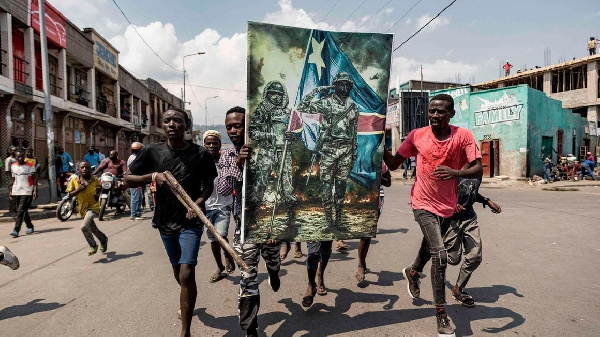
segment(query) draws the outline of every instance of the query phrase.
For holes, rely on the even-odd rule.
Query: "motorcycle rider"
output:
[[[109,154],[109,158],[100,164],[92,174],[95,175],[102,171],[106,169],[110,173],[117,177],[121,177],[127,170],[127,163],[123,160],[118,158],[118,151],[112,149]]]

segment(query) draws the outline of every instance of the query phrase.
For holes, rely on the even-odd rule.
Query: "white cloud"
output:
[[[405,22],[406,25],[408,25],[412,23],[412,18],[408,18]]]
[[[476,20],[472,20],[467,26],[468,27],[472,27],[476,24]]]
[[[118,32],[123,28],[123,24],[112,21],[110,18],[106,17],[104,19],[103,17],[104,24],[109,31],[114,32]]]
[[[291,0],[279,0],[279,11],[266,14],[264,20],[265,22],[290,26],[310,28],[315,28],[325,30],[335,30],[335,27],[325,22],[316,22],[305,10],[294,8]]]
[[[447,18],[443,16],[439,16],[428,25],[425,29],[427,31],[432,31],[439,27],[444,26],[449,24],[450,22]],[[418,29],[425,25],[428,22],[434,17],[429,14],[429,13],[423,15],[417,20],[416,25],[415,27]]]
[[[421,64],[423,67],[423,79],[426,81],[454,81],[458,73],[463,82],[468,82],[468,79],[475,75],[479,70],[479,66],[460,62],[454,62],[446,60],[437,60],[432,63],[421,63],[416,60],[403,57],[394,57],[392,64],[392,79],[398,78],[400,83],[412,80],[420,79],[421,75]]]

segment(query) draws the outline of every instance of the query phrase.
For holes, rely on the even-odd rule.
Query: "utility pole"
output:
[[[54,142],[53,123],[53,110],[51,105],[50,88],[50,80],[49,71],[48,54],[46,30],[45,15],[44,0],[38,0],[39,11],[40,29],[41,57],[42,61],[43,83],[44,97],[45,95],[44,113],[46,128],[48,155],[48,166],[47,170],[49,178],[49,184],[51,199],[56,196],[58,198],[57,190],[56,179]]]

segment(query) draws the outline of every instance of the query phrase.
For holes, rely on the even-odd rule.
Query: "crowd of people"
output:
[[[260,306],[258,267],[262,256],[268,275],[268,283],[275,293],[282,287],[279,275],[282,261],[292,247],[272,239],[259,245],[241,241],[243,168],[254,150],[245,142],[245,108],[233,107],[226,112],[225,124],[232,147],[221,150],[221,134],[213,129],[203,133],[203,147],[186,141],[184,135],[190,123],[186,111],[174,108],[162,113],[162,125],[168,140],[163,143],[144,145],[135,142],[131,146],[132,153],[125,164],[114,149],[103,162],[92,147],[77,169],[77,176],[66,184],[65,192],[78,200],[82,219],[81,229],[89,246],[88,255],[107,251],[108,239],[93,222],[98,213],[99,180],[94,175],[106,168],[116,175],[124,173],[124,183],[131,189],[131,220],[142,219],[139,203],[144,199],[143,189],[149,185],[153,196],[151,200],[154,212],[151,225],[158,230],[180,290],[178,315],[181,320],[181,336],[189,336],[197,294],[195,271],[201,239],[205,226],[199,215],[182,204],[171,192],[165,172],[169,171],[215,227],[215,233],[206,231],[217,270],[210,278],[211,284],[236,271],[234,257],[218,244],[215,235],[228,239],[230,215],[234,220],[233,250],[248,267],[240,270],[238,305],[240,327],[249,336],[258,336],[258,314]],[[412,299],[420,297],[420,280],[426,264],[431,261],[430,277],[432,284],[437,330],[440,335],[454,335],[454,328],[446,312],[445,275],[447,264],[456,265],[461,264],[459,276],[452,290],[452,298],[467,307],[474,307],[475,301],[465,289],[470,278],[482,260],[481,237],[473,204],[478,201],[495,213],[501,212],[500,206],[478,193],[482,174],[481,156],[471,131],[448,124],[454,113],[452,96],[441,94],[432,98],[428,110],[429,126],[413,130],[395,153],[384,150],[379,209],[380,216],[384,203],[383,186],[391,186],[390,170],[396,170],[404,163],[414,167],[415,182],[410,196],[415,219],[424,235],[414,263],[403,269],[408,294]],[[17,206],[19,221],[14,225],[17,237],[22,221],[32,233],[34,228],[27,214],[28,204],[37,196],[36,163],[26,161],[26,153],[17,150],[7,163],[13,176],[11,198]],[[308,255],[306,260],[308,287],[301,301],[304,308],[312,305],[316,294],[326,296],[325,273],[333,241],[308,242]],[[371,241],[363,237],[359,243],[356,281],[362,283],[368,270],[366,260]],[[0,245],[0,263],[14,269],[19,267],[19,259],[7,248]],[[72,158],[60,147],[57,152],[61,159],[60,172],[69,168]],[[303,256],[300,243],[296,243],[296,257]]]

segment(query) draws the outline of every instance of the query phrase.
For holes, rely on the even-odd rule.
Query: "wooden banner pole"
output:
[[[169,171],[165,171],[164,173],[168,183],[169,187],[173,193],[186,208],[194,211],[202,222],[214,236],[221,247],[230,254],[241,269],[247,272],[248,267],[238,254],[231,247],[216,230],[211,222],[206,217],[199,206],[193,201]]]

